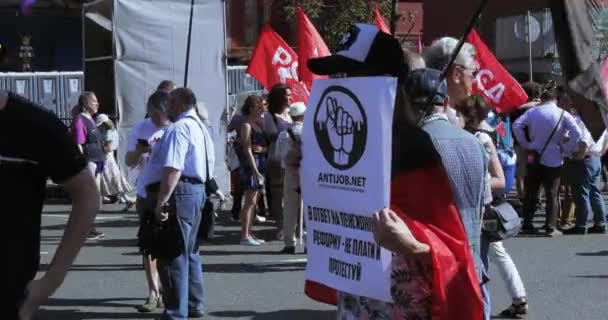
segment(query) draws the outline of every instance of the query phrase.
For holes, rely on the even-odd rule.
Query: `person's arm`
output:
[[[569,132],[569,140],[563,144],[563,150],[568,153],[575,152],[578,154],[581,152],[581,149],[586,149],[587,145],[584,141],[581,145],[582,132],[576,122],[574,118],[570,113],[564,112],[563,119],[564,129]]]
[[[163,221],[168,218],[168,213],[164,212],[163,208],[168,202],[178,182],[185,167],[186,156],[191,142],[189,135],[186,131],[187,130],[184,126],[176,127],[166,133],[167,137],[163,141],[162,150],[159,150],[163,159],[163,172],[160,184],[160,188],[157,200],[156,212],[158,220]]]
[[[72,210],[61,241],[54,255],[48,270],[41,279],[30,281],[27,287],[27,294],[20,310],[21,319],[30,319],[41,304],[45,302],[63,282],[69,269],[76,257],[90,229],[99,206],[99,195],[94,178],[87,168],[87,162],[76,146],[65,125],[53,115],[40,115],[45,118],[37,128],[40,138],[38,147],[44,151],[45,157],[41,159],[41,167],[53,181],[62,186],[68,193],[72,201]]]
[[[254,174],[263,179],[263,175],[259,172],[253,155],[251,141],[251,132],[252,128],[247,122],[242,126],[240,135],[241,137],[241,143],[243,152],[248,163]]]
[[[74,121],[73,123],[73,127],[71,132],[73,139],[81,153],[84,153],[83,145],[86,143],[87,130],[85,125],[83,121],[79,115]]]
[[[512,126],[513,132],[516,138],[519,143],[524,149],[528,150],[530,142],[525,134],[525,130],[528,126],[529,112],[526,112],[519,117]]]
[[[140,127],[139,123],[132,128],[128,138],[125,159],[125,164],[129,167],[135,167],[139,163],[141,156],[145,153],[150,152],[150,147],[141,144],[138,141]]]
[[[21,319],[30,319],[41,305],[45,303],[50,296],[55,292],[63,282],[69,269],[73,263],[83,244],[89,232],[99,208],[99,194],[93,177],[88,169],[85,169],[62,185],[69,195],[72,200],[72,210],[64,232],[63,236],[47,271],[42,278],[30,282],[27,287],[27,297],[20,311]]]
[[[488,169],[491,177],[490,182],[490,187],[492,192],[502,192],[505,187],[505,179],[504,172],[500,163],[497,153],[496,148],[490,140],[485,146],[490,152],[490,160]]]
[[[380,212],[373,215],[372,220],[372,228],[376,242],[383,247],[394,253],[410,257],[414,257],[424,259],[430,258],[430,246],[419,241],[415,238],[406,224],[402,219],[398,217],[396,213],[389,209],[385,209]]]

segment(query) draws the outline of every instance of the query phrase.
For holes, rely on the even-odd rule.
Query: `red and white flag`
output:
[[[295,52],[272,28],[269,23],[264,26],[248,67],[246,72],[251,75],[263,85],[266,90],[270,90],[275,85],[281,83],[285,84],[291,87],[292,91],[293,100],[307,102],[308,92],[298,78],[298,57]]]
[[[391,34],[390,29],[386,24],[384,19],[381,14],[380,11],[379,7],[377,3],[375,3],[374,16],[375,24],[380,30],[380,31],[384,32],[388,34]]]
[[[299,61],[298,74],[300,81],[304,83],[309,91],[311,89],[313,80],[318,79],[326,79],[327,77],[313,74],[308,68],[307,65],[308,60],[319,57],[329,56],[331,53],[324,41],[314,26],[301,8],[298,6],[297,11],[298,37],[298,47]]]
[[[480,38],[476,30],[472,30],[466,41],[475,47],[476,51],[476,55],[480,68],[473,89],[474,93],[483,95],[491,106],[499,113],[508,113],[514,110],[526,102],[528,97],[521,86],[501,64]]]

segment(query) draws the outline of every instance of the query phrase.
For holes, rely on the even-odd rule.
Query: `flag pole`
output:
[[[481,0],[476,12],[471,19],[463,35],[459,41],[455,49],[452,54],[448,63],[441,72],[440,82],[435,88],[432,95],[429,98],[426,105],[423,110],[425,115],[429,113],[430,109],[433,105],[432,104],[433,99],[431,98],[436,95],[441,83],[445,79],[450,68],[454,63],[460,51],[464,45],[467,38],[479,20],[483,11],[483,10],[488,2],[488,0]],[[423,119],[420,119],[420,123],[421,123]]]
[[[195,0],[191,0],[190,9],[189,24],[187,37],[186,56],[185,62],[184,83],[184,87],[187,87],[188,83],[189,64],[190,54],[191,43],[192,33],[193,20],[194,8],[194,4]]]
[[[396,13],[397,7],[397,0],[392,0],[391,3],[391,8],[390,27],[390,31],[392,35],[395,35],[396,27],[397,11]]]
[[[531,13],[529,9],[527,12],[527,32],[529,55],[529,81],[532,82],[533,80],[533,64],[532,49],[531,28]]]

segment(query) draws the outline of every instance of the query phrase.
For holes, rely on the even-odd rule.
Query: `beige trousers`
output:
[[[296,191],[299,188],[298,175],[297,171],[285,169],[283,188],[284,203],[283,218],[283,231],[284,243],[286,247],[295,247],[297,241],[301,243],[301,238],[303,233],[302,229],[303,209],[301,194]]]

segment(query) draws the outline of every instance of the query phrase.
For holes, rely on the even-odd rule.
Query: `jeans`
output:
[[[576,216],[576,227],[586,228],[589,213],[593,211],[594,223],[597,226],[602,226],[606,224],[604,199],[599,188],[601,173],[601,161],[600,157],[596,155],[592,155],[583,160],[575,161],[574,164],[575,168],[573,174],[574,193],[575,197],[576,208],[575,212]]]
[[[172,196],[175,203],[177,220],[183,237],[185,251],[179,256],[171,260],[159,259],[159,273],[162,286],[164,290],[163,297],[165,308],[163,319],[188,319],[189,310],[203,312],[204,304],[203,276],[197,235],[201,219],[201,209],[206,197],[204,184],[192,184],[179,181]]]
[[[546,227],[553,230],[556,226],[559,207],[558,199],[561,173],[561,167],[549,167],[539,164],[535,165],[528,165],[528,169],[526,197],[524,205],[524,226],[528,228],[532,226],[538,200],[538,196],[541,185],[544,187],[546,199]]]

